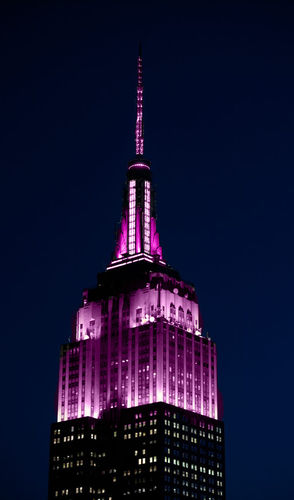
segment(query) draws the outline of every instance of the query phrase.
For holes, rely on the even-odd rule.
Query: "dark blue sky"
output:
[[[82,288],[95,285],[96,273],[107,266],[114,244],[114,228],[120,217],[122,189],[128,160],[134,156],[135,98],[137,43],[143,41],[145,100],[145,155],[151,159],[157,193],[158,223],[165,257],[184,277],[196,284],[205,328],[217,343],[219,379],[225,407],[228,500],[293,500],[293,314],[294,72],[294,2],[129,2],[41,2],[3,3],[0,14],[1,58],[0,160],[1,164],[2,361],[1,498],[35,500],[46,499],[50,423],[55,419],[54,403],[57,381],[59,346],[70,336],[72,315],[80,302]]]

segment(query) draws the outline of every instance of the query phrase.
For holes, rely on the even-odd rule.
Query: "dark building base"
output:
[[[155,403],[128,409],[113,410],[104,415],[103,419],[95,419],[88,417],[53,424],[51,429],[49,487],[49,500],[62,498],[79,500],[118,500],[126,497],[130,499],[181,499],[216,500],[225,499],[225,478],[224,431],[223,422],[205,417],[164,403]]]

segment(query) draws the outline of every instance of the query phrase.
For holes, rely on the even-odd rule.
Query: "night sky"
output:
[[[50,425],[54,421],[60,344],[68,341],[73,313],[79,306],[83,288],[95,286],[97,272],[105,269],[113,250],[116,223],[120,220],[122,194],[127,164],[134,154],[136,62],[139,39],[143,43],[145,148],[146,158],[150,158],[157,195],[158,225],[165,258],[187,280],[195,283],[206,331],[217,342],[219,382],[225,405],[227,482],[227,500],[289,500],[294,498],[293,467],[293,315],[294,73],[294,2],[144,2],[55,1],[2,4],[0,15],[1,57],[1,107],[0,111],[2,328],[1,366],[2,372],[1,499],[46,500]]]

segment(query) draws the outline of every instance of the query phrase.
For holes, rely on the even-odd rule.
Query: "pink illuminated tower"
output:
[[[136,153],[134,160],[129,162],[120,226],[112,260],[106,270],[98,276],[97,287],[84,290],[82,304],[76,314],[76,323],[71,342],[61,347],[59,373],[57,423],[52,426],[50,462],[49,499],[58,497],[102,499],[149,497],[155,494],[159,498],[195,498],[212,499],[225,498],[223,424],[218,416],[217,358],[215,342],[203,335],[195,288],[181,279],[180,275],[165,261],[157,232],[150,162],[144,158],[142,53],[140,49],[137,64],[137,113],[135,137]],[[186,480],[179,479],[184,474]]]

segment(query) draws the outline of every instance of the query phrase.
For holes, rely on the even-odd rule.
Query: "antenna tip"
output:
[[[142,57],[142,45],[141,41],[139,41],[138,50],[138,56],[141,57]]]

